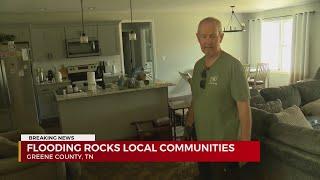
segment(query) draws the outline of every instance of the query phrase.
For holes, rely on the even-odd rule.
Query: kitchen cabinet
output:
[[[40,121],[46,119],[59,117],[58,107],[57,102],[55,96],[55,91],[59,89],[60,88],[65,88],[68,84],[69,86],[70,82],[64,82],[60,83],[50,84],[42,85],[38,85],[36,86],[37,98],[38,113]]]
[[[38,100],[39,116],[40,120],[42,120],[57,117],[59,116],[57,105],[57,103],[55,99],[54,93],[52,90],[48,89],[43,89],[39,91],[38,96]]]
[[[120,53],[120,45],[119,26],[119,22],[109,22],[111,23],[102,24],[98,24],[98,38],[101,50],[101,54],[104,56],[119,55]]]
[[[68,39],[79,39],[83,31],[82,26],[78,25],[69,25],[71,26],[66,26],[66,31],[65,31],[67,40]],[[85,25],[84,30],[86,34],[89,38],[90,40],[91,38],[96,39],[97,37],[97,25]]]
[[[16,37],[15,41],[18,42],[29,42],[30,40],[29,25],[1,25],[0,29],[0,33],[8,34],[13,35],[17,36]]]
[[[34,61],[42,61],[54,59],[58,59],[65,58],[65,36],[64,27],[62,26],[36,26],[31,28],[31,37],[32,47],[33,57]]]

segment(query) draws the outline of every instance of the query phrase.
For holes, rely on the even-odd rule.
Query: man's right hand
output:
[[[191,140],[192,139],[193,127],[191,126],[192,127],[189,126],[185,126],[184,129],[184,140]]]
[[[192,109],[193,108],[189,108],[188,113],[187,111],[187,116],[185,124],[184,135],[186,140],[191,139],[192,135],[193,128],[194,118],[194,113]]]
[[[194,122],[194,113],[192,108],[189,108],[187,114],[187,118],[185,123],[185,127],[186,126],[192,127]]]

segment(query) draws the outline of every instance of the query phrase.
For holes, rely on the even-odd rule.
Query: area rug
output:
[[[196,163],[81,163],[82,171],[82,180],[101,180],[105,179],[110,180],[125,180],[129,179],[146,180],[177,180],[194,179],[198,174],[198,169]]]

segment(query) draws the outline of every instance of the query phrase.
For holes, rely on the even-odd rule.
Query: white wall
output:
[[[152,20],[154,24],[155,43],[156,51],[155,53],[156,57],[155,61],[156,65],[156,77],[162,80],[175,83],[184,83],[176,85],[178,88],[170,88],[169,96],[173,96],[182,95],[191,92],[188,88],[188,84],[180,79],[178,72],[192,69],[197,59],[199,59],[202,55],[195,35],[198,22],[205,17],[210,16],[214,16],[220,19],[224,23],[228,21],[230,17],[230,12],[216,14],[213,12],[200,12],[156,13],[134,13],[134,20]],[[0,23],[53,23],[80,22],[80,13],[30,13],[26,14],[0,14]],[[227,33],[221,46],[232,55],[243,60],[246,49],[243,45],[244,39],[243,33]],[[92,21],[120,20],[122,19],[129,20],[129,13],[121,13],[113,14],[101,12],[87,12],[85,15],[85,22]],[[242,17],[238,15],[240,19]]]

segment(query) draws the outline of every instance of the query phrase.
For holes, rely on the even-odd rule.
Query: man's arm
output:
[[[239,115],[240,125],[240,140],[247,141],[251,140],[251,125],[252,127],[251,112],[249,106],[249,101],[247,100],[243,101],[237,101],[237,107]]]
[[[194,122],[194,112],[192,108],[192,106],[190,106],[190,108],[188,110],[186,122],[186,126],[191,127],[192,127],[192,126]]]
[[[186,139],[184,140],[188,140],[189,138],[189,141],[191,137],[192,138],[193,125],[194,121],[194,112],[192,108],[193,107],[191,102],[191,105],[188,110],[187,117],[185,122],[184,135]]]

